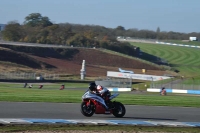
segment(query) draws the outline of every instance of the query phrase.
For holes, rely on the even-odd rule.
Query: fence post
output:
[[[151,87],[154,88],[153,76],[152,78],[151,76],[152,82],[151,83]]]
[[[171,81],[170,86],[172,90],[172,88],[173,78],[171,76]]]
[[[181,89],[183,89],[183,80],[184,76],[181,76],[181,87],[182,85]]]
[[[200,90],[200,80],[198,80],[198,87]]]
[[[193,87],[192,87],[194,91],[194,77],[192,77],[193,83]]]
[[[132,78],[130,78],[130,88],[132,88]]]

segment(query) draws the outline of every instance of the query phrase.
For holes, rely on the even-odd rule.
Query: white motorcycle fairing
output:
[[[98,96],[95,94],[88,91],[86,91],[84,95],[82,97],[83,101],[85,99],[92,99],[97,101],[103,105],[108,109],[108,108],[105,103],[104,99],[99,96]]]
[[[111,100],[119,95],[120,94],[116,93],[112,95],[111,95],[109,99]]]
[[[110,96],[110,95],[109,91],[107,94],[107,92],[103,95],[108,96],[105,98],[109,98],[109,99],[105,101],[100,95],[93,92],[92,93],[89,89],[83,94],[82,99],[81,108],[81,112],[84,116],[89,117],[90,117],[94,114],[112,114],[116,117],[120,118],[124,116],[126,112],[126,108],[124,106],[121,102],[113,101],[111,101],[111,100],[119,95],[120,94],[116,93]]]

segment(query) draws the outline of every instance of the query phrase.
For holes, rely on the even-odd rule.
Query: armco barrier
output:
[[[13,79],[0,79],[0,82],[6,82],[21,83],[26,83],[24,82],[31,83],[49,83],[62,82],[77,83],[90,83],[95,81],[91,81],[79,80],[30,80],[16,79],[17,80]]]
[[[165,89],[167,93],[177,93],[190,94],[200,94],[200,90],[188,90],[174,89],[169,89],[167,88]],[[162,89],[152,88],[147,88],[147,91],[150,92],[160,92],[161,90]]]
[[[200,127],[200,122],[182,122],[164,121],[149,121],[131,120],[97,120],[77,119],[71,119],[73,120],[67,119],[30,119],[32,118],[26,119],[27,118],[21,119],[10,119],[6,118],[8,119],[0,119],[0,124],[67,124],[76,125],[78,124],[89,125],[87,124],[92,125],[132,125],[137,126],[135,125],[142,126],[161,126],[184,127]]]
[[[106,88],[110,91],[131,91],[131,88]]]

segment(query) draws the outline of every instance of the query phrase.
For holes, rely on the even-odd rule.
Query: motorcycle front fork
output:
[[[94,105],[90,103],[93,103],[89,100],[86,104],[88,110],[89,109],[94,108]]]
[[[114,107],[113,103],[109,100],[104,102],[106,103],[106,104],[108,108],[113,108]]]

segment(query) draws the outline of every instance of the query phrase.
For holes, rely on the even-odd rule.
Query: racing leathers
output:
[[[94,93],[103,98],[105,102],[109,109],[110,107],[111,109],[110,100],[111,99],[109,99],[111,95],[110,91],[106,88],[100,85],[97,85],[96,90]]]

